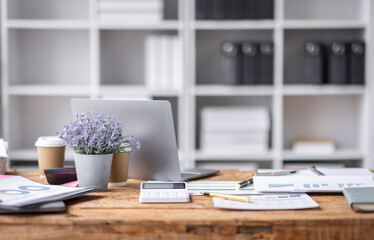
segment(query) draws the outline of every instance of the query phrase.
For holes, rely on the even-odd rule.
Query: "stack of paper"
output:
[[[254,186],[256,191],[265,192],[342,192],[343,189],[349,187],[374,187],[374,182],[372,177],[366,176],[352,176],[348,177],[332,176],[293,176],[259,177],[255,176],[254,179]]]
[[[374,187],[374,179],[373,181],[374,174],[367,169],[363,168],[322,168],[318,168],[318,173],[310,169],[298,171],[298,173],[284,176],[254,176],[254,190],[261,192],[342,192],[344,188],[359,187]]]
[[[150,22],[161,21],[163,18],[163,0],[100,0],[98,5],[99,11],[99,16],[100,20],[118,21],[139,22]]]
[[[0,175],[0,212],[4,211],[27,212],[38,210],[45,211],[53,209],[54,210],[64,208],[59,201],[76,197],[90,192],[94,189],[88,188],[79,188],[40,184],[27,179],[21,176]],[[50,202],[49,206],[45,205]]]
[[[207,152],[223,152],[232,151],[246,153],[263,153],[268,150],[269,142],[270,120],[268,110],[264,107],[207,107],[202,109],[201,120],[201,150]]]
[[[293,153],[298,154],[314,154],[312,155],[319,154],[333,154],[335,151],[335,145],[333,141],[329,140],[298,140],[293,143],[292,149]]]
[[[4,174],[7,170],[7,163],[8,159],[7,150],[7,142],[0,138],[0,174]]]
[[[181,41],[178,36],[168,35],[150,35],[145,38],[145,81],[147,88],[154,90],[180,90],[182,87],[182,50]]]

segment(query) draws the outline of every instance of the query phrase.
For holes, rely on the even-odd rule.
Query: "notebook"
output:
[[[343,189],[343,193],[345,197],[352,209],[356,212],[374,212],[374,187],[362,187],[360,188],[345,188]]]
[[[11,209],[6,209],[8,208],[2,209],[0,206],[0,214],[13,214],[20,213],[18,214],[25,213],[47,213],[64,212],[66,209],[65,203],[62,201],[58,201],[54,202],[49,202],[30,206],[26,207],[14,207]]]

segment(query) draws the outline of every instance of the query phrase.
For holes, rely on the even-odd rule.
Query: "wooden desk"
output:
[[[311,196],[319,203],[320,208],[308,210],[286,211],[237,211],[217,209],[213,208],[211,198],[204,196],[192,196],[189,204],[142,204],[138,202],[140,181],[130,180],[127,186],[110,188],[107,192],[90,194],[84,198],[67,201],[68,208],[66,213],[50,214],[42,214],[2,215],[0,219],[1,239],[115,239],[274,239],[341,239],[374,239],[374,214],[362,214],[356,213],[351,210],[342,194],[325,195],[315,195]],[[223,170],[220,175],[209,178],[209,180],[242,180],[248,178],[248,172],[243,172],[231,170]],[[35,171],[21,174],[35,181],[42,182]]]

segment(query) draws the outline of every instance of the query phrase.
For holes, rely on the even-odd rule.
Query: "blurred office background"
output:
[[[373,84],[374,2],[367,0],[1,0],[1,136],[9,142],[10,167],[21,169],[37,169],[35,141],[40,136],[55,135],[62,125],[73,120],[70,110],[70,98],[161,99],[171,101],[179,151],[181,167],[224,168],[243,169],[319,166],[357,166],[374,167],[374,145]],[[73,165],[71,149],[66,151],[67,165]]]

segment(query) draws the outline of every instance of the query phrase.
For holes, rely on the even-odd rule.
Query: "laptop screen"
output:
[[[141,151],[134,150],[130,155],[129,174],[129,178],[142,179],[149,179],[167,181],[181,181],[181,176],[178,157],[178,152],[171,107],[170,102],[159,100],[114,100],[92,99],[71,99],[71,107],[74,120],[79,113],[92,111],[95,114],[103,113],[105,115],[109,114],[115,116],[117,121],[124,121],[124,135],[132,135],[141,142]]]

